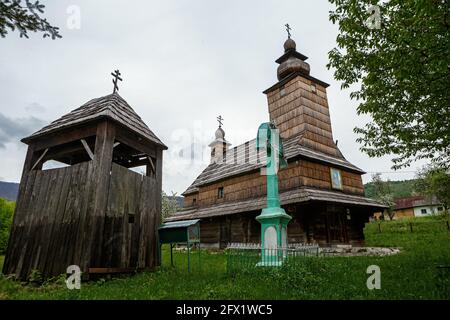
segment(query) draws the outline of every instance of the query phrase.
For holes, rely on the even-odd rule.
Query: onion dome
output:
[[[279,81],[293,73],[299,72],[305,74],[309,75],[310,71],[310,65],[304,61],[308,58],[300,53],[296,51],[296,44],[294,40],[288,37],[284,44],[284,53],[276,62],[280,64],[277,69],[277,77]]]
[[[216,130],[215,134],[215,138],[218,139],[224,139],[225,135],[225,134],[224,130],[220,127]]]
[[[284,51],[287,52],[291,50],[296,50],[296,44],[294,40],[290,38],[289,38],[285,41],[284,46]]]

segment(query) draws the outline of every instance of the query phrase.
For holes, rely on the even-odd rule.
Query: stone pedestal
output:
[[[285,210],[279,207],[263,208],[261,215],[257,216],[256,220],[261,223],[261,260],[256,266],[281,266],[286,255],[287,243],[287,225],[291,218],[285,211]]]

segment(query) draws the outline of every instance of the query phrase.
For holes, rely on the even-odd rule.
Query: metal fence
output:
[[[321,251],[318,245],[313,243],[297,244],[291,244],[286,247],[270,248],[263,249],[259,243],[229,243],[225,251],[227,258],[227,272],[232,273],[238,271],[250,270],[259,267],[275,267],[287,263],[294,263],[305,257],[316,257],[320,256]]]

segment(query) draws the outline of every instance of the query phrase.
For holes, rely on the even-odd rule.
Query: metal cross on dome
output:
[[[292,30],[289,25],[290,24],[286,24],[286,26],[285,24],[286,30],[288,34],[288,35],[289,40],[291,36],[290,31],[291,30]]]
[[[224,120],[222,116],[220,114],[217,118],[218,124],[219,122],[219,127],[221,127],[223,123],[223,119]]]
[[[114,85],[113,93],[114,93],[119,90],[117,83],[117,80],[123,81],[122,80],[121,76],[120,78],[121,72],[120,74],[119,70],[115,70],[113,74],[112,72],[111,75],[115,78],[113,79],[112,80],[112,81]]]

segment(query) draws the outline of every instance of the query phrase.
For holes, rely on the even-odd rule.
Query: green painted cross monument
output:
[[[279,168],[283,168],[287,166],[287,162],[284,158],[284,154],[282,142],[277,127],[272,123],[268,122],[260,125],[258,132],[256,146],[257,150],[265,148],[267,153],[267,159],[266,166],[261,169],[262,173],[267,176],[267,207],[263,209],[260,215],[255,218],[261,223],[261,260],[257,266],[281,266],[286,255],[287,241],[287,225],[291,218],[280,206],[278,187],[278,178],[277,173]]]

